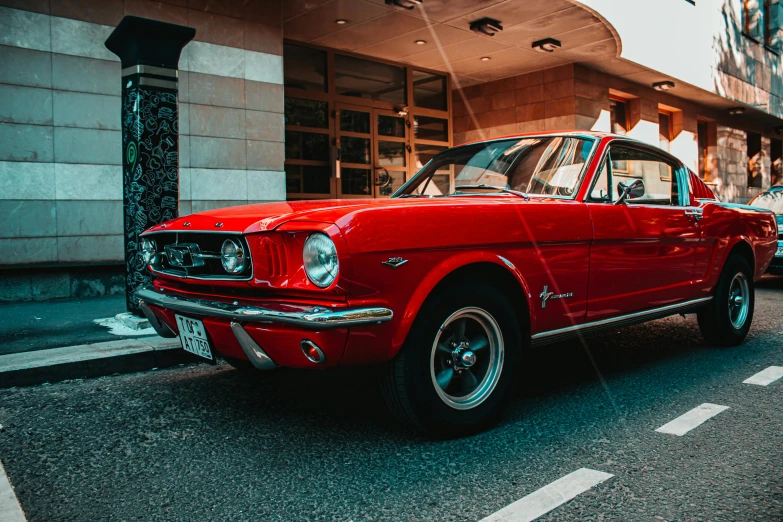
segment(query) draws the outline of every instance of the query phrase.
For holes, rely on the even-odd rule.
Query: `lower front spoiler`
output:
[[[278,310],[166,295],[149,288],[137,289],[135,293],[140,308],[158,334],[164,337],[177,337],[173,328],[157,315],[165,310],[198,316],[208,319],[229,319],[228,323],[231,333],[249,361],[259,370],[270,370],[279,366],[252,336],[257,336],[258,328],[267,328],[270,323],[281,323],[281,329],[304,329],[314,331],[305,338],[300,337],[302,354],[312,363],[321,364],[325,362],[324,351],[312,340],[321,335],[328,335],[324,330],[338,332],[337,328],[344,328],[350,326],[382,323],[390,320],[393,314],[391,310],[382,308],[369,308],[331,311],[327,309],[290,305]],[[292,361],[284,361],[280,364],[288,367]],[[162,309],[157,314],[153,307]],[[248,332],[242,323],[253,331]],[[230,335],[225,329],[223,335]],[[277,353],[281,358],[286,359],[283,355]]]

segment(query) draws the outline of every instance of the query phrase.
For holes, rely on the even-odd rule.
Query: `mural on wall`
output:
[[[126,284],[129,291],[150,282],[150,274],[143,261],[139,248],[139,236],[146,228],[178,216],[178,118],[177,95],[175,90],[151,88],[138,85],[138,77],[124,80],[122,99],[122,116],[124,228],[125,240]],[[137,310],[137,305],[132,300],[132,292],[126,292],[128,310]]]

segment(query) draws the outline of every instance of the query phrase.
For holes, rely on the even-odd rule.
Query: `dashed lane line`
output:
[[[485,518],[480,522],[529,522],[551,511],[612,477],[613,474],[582,468],[555,481],[511,504]]]
[[[705,422],[711,418],[728,409],[730,407],[714,404],[704,403],[655,430],[656,432],[682,436]]]
[[[783,377],[783,367],[779,366],[771,366],[743,381],[743,383],[763,386],[767,386]]]
[[[12,488],[1,462],[0,463],[0,520],[4,522],[26,522],[25,516]]]

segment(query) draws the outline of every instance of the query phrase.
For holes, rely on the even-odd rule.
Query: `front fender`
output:
[[[458,251],[431,251],[427,253],[410,253],[409,262],[398,269],[387,268],[386,276],[392,278],[392,282],[384,281],[384,288],[375,288],[362,299],[352,301],[353,305],[366,305],[370,303],[383,304],[394,311],[394,319],[388,323],[351,328],[346,351],[341,364],[354,365],[388,361],[395,357],[401,348],[422,306],[433,291],[444,279],[458,269],[478,263],[490,263],[507,271],[518,283],[527,301],[527,310],[532,310],[529,287],[520,270],[498,252],[471,249]],[[380,258],[375,254],[360,262],[354,263],[360,273],[367,269],[378,275],[377,264]],[[532,325],[536,317],[530,317]],[[377,300],[381,295],[385,299]],[[410,268],[406,274],[405,267]]]

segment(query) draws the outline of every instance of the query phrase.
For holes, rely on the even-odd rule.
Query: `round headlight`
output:
[[[140,248],[143,260],[145,265],[149,265],[152,261],[154,256],[156,253],[156,246],[154,241],[144,238],[140,244]]]
[[[245,267],[245,260],[246,260],[243,248],[238,241],[231,239],[224,240],[221,250],[221,258],[224,269],[231,274],[237,274],[243,271]]]
[[[305,272],[312,283],[321,288],[325,288],[331,285],[335,280],[338,274],[339,269],[339,265],[335,243],[326,235],[322,233],[314,233],[306,239],[303,249],[303,257]]]

